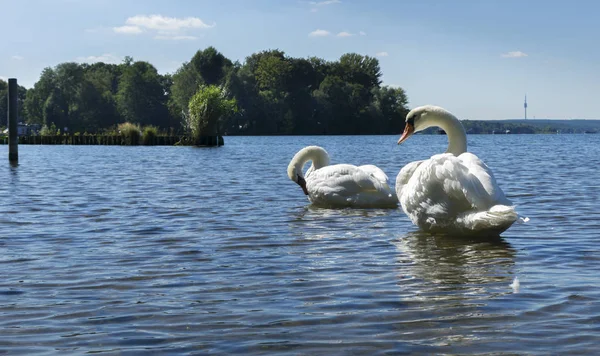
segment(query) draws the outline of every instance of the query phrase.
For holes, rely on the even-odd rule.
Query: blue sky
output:
[[[417,0],[321,0],[309,1],[287,0],[174,0],[170,1],[140,0],[0,0],[3,15],[0,30],[5,34],[0,51],[0,78],[16,77],[21,85],[31,88],[44,68],[68,61],[91,62],[98,60],[119,63],[125,55],[154,64],[161,73],[173,72],[199,49],[212,45],[230,59],[243,61],[246,56],[261,50],[278,48],[295,57],[315,56],[333,60],[348,52],[377,56],[381,64],[384,84],[400,86],[406,90],[412,107],[425,104],[441,105],[464,119],[492,119],[519,118],[523,116],[523,97],[527,92],[530,118],[600,118],[600,20],[600,1],[586,0],[559,1]]]

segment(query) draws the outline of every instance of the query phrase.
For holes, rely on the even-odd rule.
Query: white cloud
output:
[[[338,4],[342,2],[343,1],[337,0],[325,0],[323,1],[309,1],[309,3],[312,7],[310,11],[313,12],[317,12],[319,7],[335,4]]]
[[[138,15],[127,18],[124,25],[112,28],[115,33],[126,34],[136,34],[147,33],[154,34],[154,39],[163,40],[193,40],[198,37],[188,34],[187,31],[201,29],[208,29],[216,26],[216,24],[207,24],[199,18],[195,17],[178,18],[159,15]]]
[[[323,6],[327,5],[338,4],[342,2],[343,1],[337,0],[325,0],[323,1],[312,1],[308,2],[312,5],[317,6]]]
[[[334,34],[331,32],[326,30],[318,29],[314,31],[309,33],[309,37],[326,37],[333,36]],[[350,32],[344,31],[343,31],[336,34],[335,33],[335,38],[336,37],[342,38],[355,36],[356,34]]]
[[[15,60],[19,60],[19,61],[24,59],[24,57],[19,55],[13,55],[11,58]]]
[[[378,57],[385,57],[389,56],[389,53],[385,51],[380,51],[382,52],[377,52],[376,55]]]
[[[113,26],[113,31],[117,33],[126,34],[141,34],[143,31],[140,27],[136,26],[124,25],[126,26],[114,27]]]
[[[163,40],[172,40],[176,41],[187,40],[195,40],[198,38],[194,36],[184,35],[158,35],[154,37],[154,39]]]
[[[167,17],[160,15],[152,15],[148,16],[142,15],[139,15],[128,18],[126,21],[126,25],[162,31],[177,32],[184,29],[197,28],[210,28],[215,26],[215,24],[209,25],[202,21],[201,19],[194,17],[181,18]]]
[[[366,36],[366,33],[364,31],[360,31],[359,34],[359,35],[364,36]]]
[[[501,53],[501,57],[506,58],[520,58],[529,56],[525,53],[520,51],[512,51],[502,54]]]
[[[330,36],[331,34],[330,32],[325,30],[318,29],[310,33],[309,34],[310,37],[323,37]]]
[[[2,76],[0,76],[0,80],[2,80],[6,82],[8,81],[6,77]]]
[[[108,54],[103,54],[99,56],[89,56],[85,57],[81,56],[76,58],[77,63],[78,62],[85,63],[92,63],[101,62],[113,64],[117,64],[121,62],[122,62],[122,57],[106,53]]]

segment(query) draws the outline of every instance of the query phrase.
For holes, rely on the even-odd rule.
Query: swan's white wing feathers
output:
[[[362,165],[358,167],[357,168],[368,174],[375,179],[383,183],[387,184],[387,183],[389,179],[385,172],[376,166],[374,165]]]
[[[411,162],[404,166],[400,171],[396,178],[395,188],[398,198],[402,197],[402,192],[404,188],[411,178],[416,170],[424,161],[424,160]]]
[[[346,164],[340,164],[336,165],[328,166],[316,170],[307,176],[307,186],[323,193],[335,192],[338,193],[344,192],[350,194],[366,190],[378,190],[382,185],[378,179],[373,179],[371,176],[355,166]]]
[[[413,221],[426,222],[428,218],[432,224],[438,220],[454,214],[458,210],[464,211],[471,208],[472,204],[465,195],[465,191],[471,189],[472,182],[468,179],[464,179],[467,173],[466,167],[456,163],[456,157],[450,154],[432,156],[430,160],[421,161],[419,165],[405,167],[407,173],[414,169],[413,174],[401,189],[402,194],[401,199],[402,206]]]
[[[474,175],[481,184],[481,187],[486,191],[488,199],[487,204],[491,206],[497,204],[510,205],[511,203],[505,196],[502,190],[497,183],[493,174],[493,173],[486,164],[475,155],[467,152],[462,154],[458,157],[468,169],[470,174]]]
[[[446,229],[455,227],[459,224],[469,229],[479,227],[488,215],[480,214],[474,218],[470,218],[476,213],[485,212],[497,204],[504,204],[506,199],[497,202],[496,198],[503,195],[486,165],[472,154],[464,154],[459,157],[449,154],[438,154],[423,162],[414,162],[403,168],[397,179],[401,186],[396,188],[403,209],[416,225],[430,229]],[[414,172],[408,177],[411,170]],[[407,177],[409,181],[404,183]]]
[[[376,205],[387,206],[395,204],[396,198],[391,192],[386,180],[381,180],[382,177],[388,178],[378,167],[367,168],[368,172],[356,166],[347,164],[339,164],[328,166],[312,171],[306,175],[307,188],[309,192],[311,201],[317,205],[334,206],[372,206]]]

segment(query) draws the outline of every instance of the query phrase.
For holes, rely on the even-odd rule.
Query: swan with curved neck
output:
[[[459,120],[452,113],[438,106],[426,105],[411,110],[407,115],[405,129],[397,144],[401,144],[415,133],[433,126],[439,127],[445,131],[448,139],[448,147],[445,153],[432,156],[430,159],[412,162],[403,167],[396,179],[396,192],[402,208],[414,224],[424,230],[451,233],[475,233],[498,234],[509,228],[515,221],[526,222],[528,218],[521,218],[496,182],[492,172],[487,165],[472,153],[467,152],[467,143],[465,130]]]
[[[445,131],[448,139],[448,148],[446,152],[458,156],[467,151],[467,144],[466,133],[460,121],[450,112],[440,107],[430,105],[426,105],[411,110],[407,115],[405,129],[398,143],[399,145],[415,133],[426,129],[430,127],[439,127]]]
[[[309,195],[306,185],[306,183],[302,169],[307,162],[311,161],[312,163],[309,171],[329,165],[329,157],[327,153],[323,148],[316,146],[309,146],[302,149],[294,156],[287,169],[288,177],[299,185],[302,189],[305,195]]]
[[[326,150],[318,146],[308,146],[296,153],[287,168],[288,178],[300,186],[311,203],[316,206],[332,208],[350,207],[363,208],[396,208],[398,202],[395,195],[389,186],[387,175],[380,169],[373,165],[356,166],[348,164],[342,164],[330,165],[329,155]],[[307,162],[313,162],[304,175],[303,168]]]

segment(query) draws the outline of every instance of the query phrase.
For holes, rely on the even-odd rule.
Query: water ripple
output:
[[[512,135],[469,136],[472,150],[491,167],[504,190],[530,222],[512,227],[501,237],[456,238],[418,233],[401,210],[330,210],[310,208],[300,189],[286,178],[285,167],[297,149],[315,143],[328,148],[334,162],[379,165],[392,179],[404,164],[445,150],[444,136],[421,136],[399,148],[393,136],[337,137],[229,137],[219,150],[176,147],[20,146],[20,166],[0,165],[0,201],[3,213],[0,217],[0,262],[4,273],[0,285],[0,352],[15,354],[149,353],[184,354],[435,354],[439,353],[590,354],[597,352],[600,315],[598,232],[600,187],[595,169],[600,161],[600,135]],[[521,283],[518,291],[510,286],[516,276]],[[6,146],[0,146],[0,155],[6,154]]]

